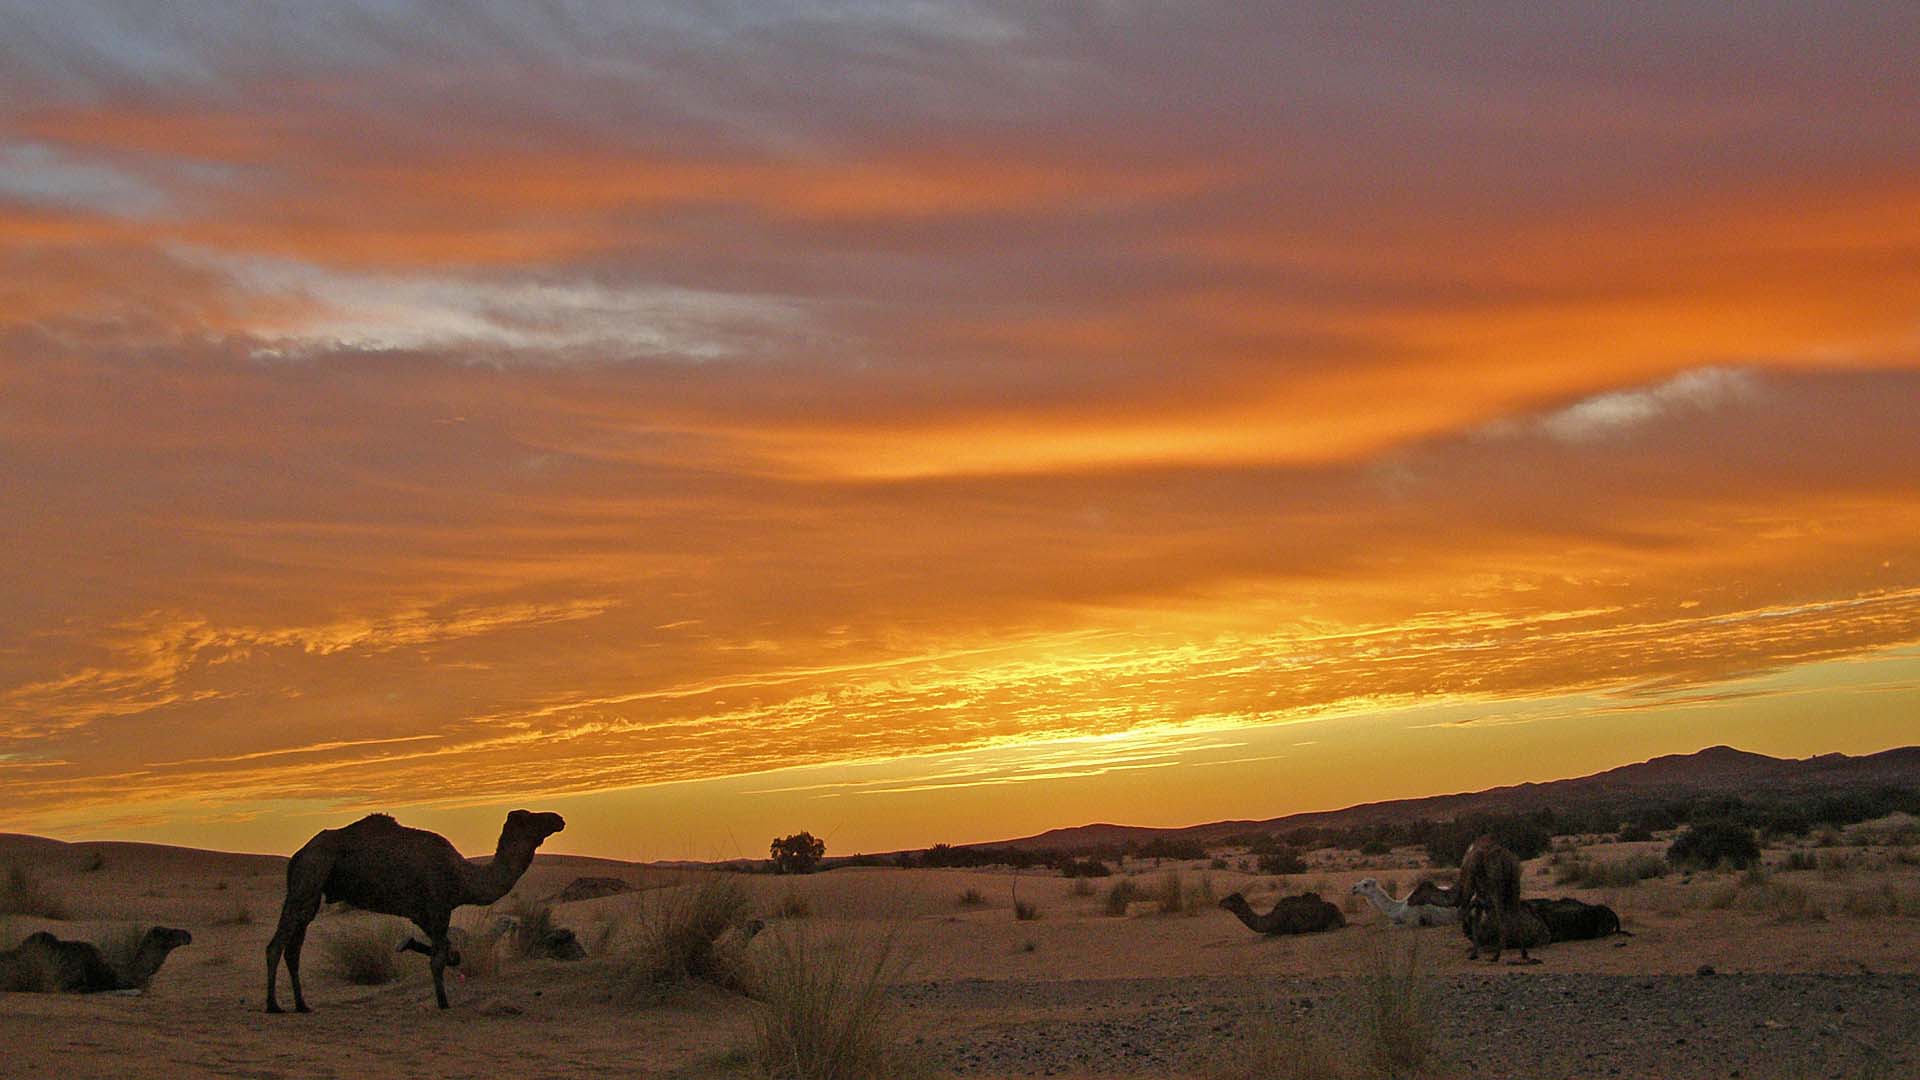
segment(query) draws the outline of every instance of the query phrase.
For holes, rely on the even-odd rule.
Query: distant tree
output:
[[[1671,845],[1667,854],[1668,860],[1678,866],[1713,867],[1724,863],[1736,869],[1744,869],[1760,859],[1760,851],[1752,828],[1730,821],[1709,821],[1689,826]]]
[[[1548,830],[1531,816],[1472,815],[1436,826],[1430,831],[1425,843],[1432,866],[1457,866],[1470,843],[1480,835],[1489,834],[1521,860],[1531,859],[1545,851],[1551,840]]]
[[[814,871],[825,852],[825,843],[806,831],[771,841],[770,854],[778,873],[804,874]]]
[[[1259,854],[1258,859],[1259,870],[1262,874],[1275,875],[1287,875],[1307,872],[1308,864],[1300,854],[1292,849],[1283,848]]]

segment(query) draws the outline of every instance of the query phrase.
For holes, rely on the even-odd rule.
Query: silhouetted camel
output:
[[[1508,945],[1510,935],[1509,923],[1518,920],[1521,867],[1515,856],[1489,835],[1482,835],[1472,842],[1462,859],[1457,892],[1458,904],[1463,913],[1463,929],[1466,923],[1465,914],[1477,899],[1486,899],[1493,929],[1491,935],[1492,961],[1497,962]],[[1470,941],[1469,959],[1477,959],[1482,936],[1467,928]],[[1525,945],[1521,956],[1526,959]]]
[[[1272,910],[1265,914],[1254,913],[1242,894],[1236,892],[1220,901],[1220,906],[1236,915],[1247,926],[1258,933],[1270,935],[1296,934],[1328,930],[1345,926],[1346,920],[1338,907],[1325,901],[1316,893],[1310,892],[1294,897],[1285,897],[1278,900]]]
[[[1438,884],[1430,880],[1423,880],[1415,886],[1405,900],[1410,905],[1458,908],[1458,898],[1456,890]],[[1458,915],[1457,910],[1454,919],[1449,921],[1457,921]]]
[[[1532,964],[1540,962],[1529,955],[1529,949],[1543,947],[1555,940],[1548,925],[1529,902],[1523,902],[1509,912],[1504,923],[1504,945],[1519,948],[1521,958],[1516,964]],[[1463,914],[1463,929],[1475,946],[1496,947],[1497,935],[1494,921],[1490,916],[1495,909],[1490,899],[1477,895]]]
[[[1539,918],[1547,927],[1553,942],[1596,939],[1613,935],[1634,936],[1621,928],[1618,914],[1607,906],[1587,903],[1573,898],[1563,897],[1557,900],[1535,899],[1522,901],[1522,906]]]
[[[76,941],[64,941],[45,931],[34,933],[14,949],[0,951],[0,991],[88,993],[144,989],[172,950],[192,942],[189,931],[155,926],[145,933],[124,969],[110,964],[95,944]]]
[[[448,841],[434,833],[401,826],[387,814],[372,814],[344,828],[320,832],[291,857],[287,873],[287,894],[276,930],[266,949],[268,969],[266,1012],[281,1013],[276,994],[277,969],[284,950],[297,1012],[309,1012],[302,993],[299,965],[304,936],[323,900],[410,919],[428,935],[436,1002],[441,1009],[449,1007],[443,980],[451,949],[448,934],[452,911],[461,905],[490,905],[508,893],[523,874],[544,839],[565,827],[559,814],[514,810],[508,815],[492,862],[478,865],[463,859]]]

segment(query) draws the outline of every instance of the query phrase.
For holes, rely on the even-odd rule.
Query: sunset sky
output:
[[[1568,776],[1721,742],[1778,755],[1873,751],[1920,740],[1920,4],[1356,5],[930,3],[53,3],[0,1],[0,830],[288,852],[315,831],[382,809],[484,851],[514,805],[568,815],[550,849],[633,858],[764,856],[772,835],[810,828],[836,853],[1004,838],[1095,820],[1169,826]]]

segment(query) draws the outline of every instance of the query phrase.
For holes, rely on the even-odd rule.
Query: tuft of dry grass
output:
[[[1097,892],[1092,879],[1085,877],[1076,877],[1069,886],[1069,894],[1076,897],[1091,897]]]
[[[1435,990],[1416,935],[1403,935],[1404,942],[1383,937],[1377,942],[1368,967],[1359,978],[1354,992],[1366,1056],[1377,1075],[1397,1078],[1423,1075],[1430,1067],[1435,1054],[1437,1020]]]
[[[1117,881],[1109,888],[1104,901],[1105,914],[1112,917],[1125,917],[1128,913],[1131,903],[1143,897],[1143,891],[1129,878],[1124,878]]]
[[[1236,1042],[1208,1074],[1209,1080],[1359,1080],[1358,1073],[1348,1052],[1329,1034],[1320,1030],[1307,1018],[1296,1018],[1289,1022],[1278,1019],[1279,1009],[1266,1009],[1257,1014],[1254,1028],[1250,1035]]]
[[[411,936],[407,924],[398,919],[384,918],[376,920],[354,920],[350,925],[337,925],[318,943],[329,971],[353,985],[376,986],[393,982],[400,974],[398,947]]]
[[[69,919],[70,912],[63,900],[35,873],[21,863],[11,863],[0,876],[0,914],[26,915],[59,920]]]
[[[1664,876],[1671,868],[1665,860],[1651,854],[1638,854],[1615,860],[1593,860],[1585,858],[1573,858],[1562,863],[1555,870],[1553,880],[1556,885],[1574,885],[1581,888],[1596,889],[1634,888],[1643,881]]]
[[[1897,889],[1892,882],[1883,882],[1875,887],[1848,890],[1841,902],[1841,910],[1848,915],[1857,918],[1892,917],[1920,918],[1920,892]]]
[[[555,929],[554,912],[550,904],[519,898],[515,898],[503,907],[496,905],[495,909],[501,917],[495,919],[490,931],[506,941],[509,953],[518,960],[544,956],[543,944],[548,935]]]
[[[986,906],[987,901],[983,894],[976,888],[970,887],[959,894],[957,901],[958,906],[966,908]]]
[[[1036,904],[1028,901],[1015,900],[1013,906],[1016,921],[1033,921],[1040,918],[1040,910]]]
[[[728,934],[746,923],[750,900],[744,888],[730,875],[709,872],[691,883],[651,890],[644,895],[635,919],[611,935],[611,950],[623,972],[619,981],[625,998],[642,1004],[656,1002],[686,986],[702,983],[733,991],[746,987],[745,942],[741,933]]]
[[[753,1037],[745,1055],[754,1073],[769,1080],[904,1080],[926,1076],[926,1070],[913,1054],[899,1013],[886,996],[887,987],[900,974],[893,934],[873,939],[845,938],[831,941],[813,937],[802,927],[787,927],[773,934],[772,944],[751,968],[756,1002]]]
[[[235,897],[229,906],[213,917],[212,926],[250,926],[254,921],[252,914],[242,898]]]
[[[1155,895],[1157,910],[1162,914],[1181,914],[1185,909],[1185,889],[1181,873],[1177,870],[1170,870],[1163,876],[1160,886]]]

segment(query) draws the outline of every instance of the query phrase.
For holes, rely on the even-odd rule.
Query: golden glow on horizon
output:
[[[1263,64],[1267,106],[1182,52],[1143,70],[1119,33],[989,48],[921,26],[972,74],[931,94],[805,68],[806,48],[781,55],[819,96],[771,94],[735,59],[691,72],[673,96],[600,70],[367,58],[204,59],[218,79],[0,77],[0,573],[0,829],[280,845],[331,819],[378,807],[446,817],[483,845],[493,809],[535,798],[680,822],[635,843],[731,855],[702,819],[754,830],[832,805],[862,847],[987,838],[1104,816],[1162,824],[1326,806],[1371,775],[1397,795],[1568,774],[1719,741],[1796,754],[1910,742],[1920,607],[1920,135],[1862,58],[1859,83],[1782,69],[1778,100],[1539,84],[1525,72],[1369,65],[1367,95]],[[1247,33],[1199,18],[1172,31],[1229,50]],[[1777,104],[1859,94],[1817,119]],[[932,835],[944,812],[979,823],[968,837]]]

